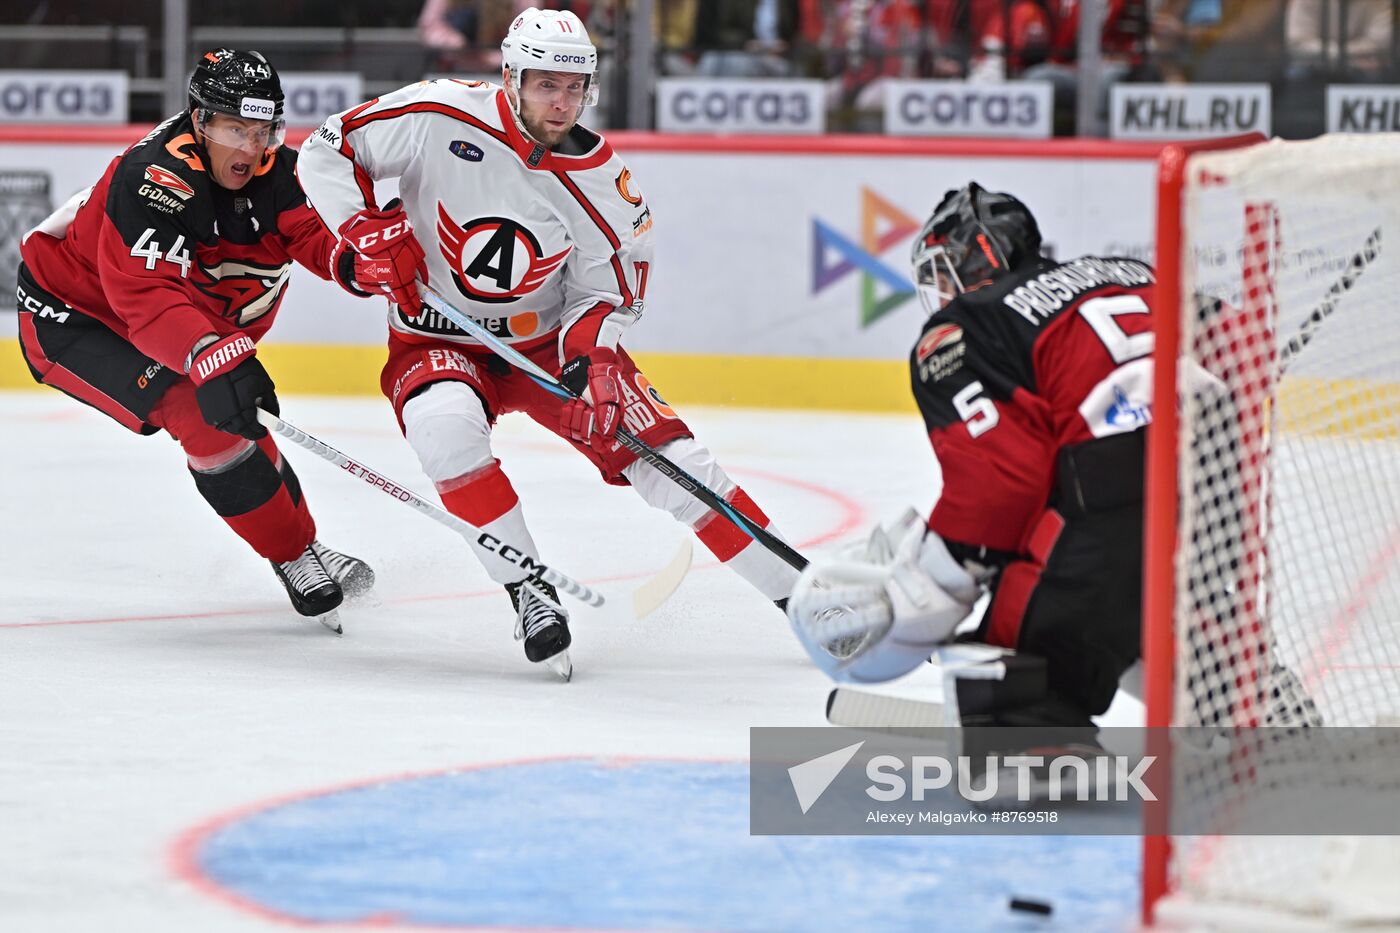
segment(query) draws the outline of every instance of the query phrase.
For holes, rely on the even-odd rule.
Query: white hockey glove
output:
[[[880,682],[904,675],[926,660],[938,646],[950,640],[959,622],[966,618],[982,591],[975,579],[954,560],[939,536],[927,530],[916,515],[911,523],[907,518],[888,529],[876,527],[862,554],[811,563],[802,574],[788,601],[787,614],[800,643],[820,668],[837,681]]]

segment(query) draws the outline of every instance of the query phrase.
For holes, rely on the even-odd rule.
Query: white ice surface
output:
[[[696,566],[673,599],[647,621],[629,619],[629,586],[670,558],[685,530],[626,490],[604,486],[588,463],[521,416],[506,418],[496,430],[496,448],[520,493],[546,560],[613,597],[602,611],[573,606],[575,680],[566,686],[526,660],[512,637],[510,604],[454,535],[285,441],[326,543],[371,561],[378,575],[378,605],[342,609],[343,639],[295,616],[270,571],[202,503],[169,437],[138,437],[57,393],[0,393],[7,442],[0,622],[0,930],[234,931],[266,928],[267,920],[209,896],[183,876],[173,850],[183,833],[235,810],[328,786],[488,761],[566,755],[746,758],[749,726],[820,725],[828,682],[806,661],[778,611],[698,548]],[[688,409],[685,414],[697,434],[802,550],[855,535],[913,505],[926,511],[936,493],[936,468],[920,423],[910,417]],[[420,492],[430,491],[383,401],[286,398],[283,417]]]

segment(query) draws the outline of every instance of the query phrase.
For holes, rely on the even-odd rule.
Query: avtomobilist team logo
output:
[[[439,201],[437,233],[441,252],[448,263],[454,283],[463,295],[476,301],[502,303],[516,301],[539,288],[552,273],[561,266],[571,251],[571,246],[558,253],[546,256],[536,236],[527,228],[515,221],[500,217],[481,217],[458,224]]]
[[[812,295],[818,294],[856,272],[861,273],[860,304],[861,326],[866,327],[901,306],[916,294],[906,271],[909,239],[922,225],[868,188],[861,188],[862,215],[860,245],[820,219],[813,219],[812,236]],[[895,247],[897,266],[887,265],[881,257]]]

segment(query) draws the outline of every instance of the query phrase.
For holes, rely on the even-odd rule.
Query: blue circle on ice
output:
[[[272,805],[219,826],[198,841],[193,857],[200,873],[247,905],[294,923],[374,922],[413,926],[636,930],[881,930],[1130,929],[1135,922],[1139,843],[1136,837],[926,836],[888,837],[766,837],[749,835],[748,766],[743,762],[575,759],[506,764],[386,781]],[[1054,903],[1053,921],[1008,912],[1008,897],[1031,895]]]

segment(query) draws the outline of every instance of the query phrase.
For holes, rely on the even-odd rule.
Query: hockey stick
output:
[[[1322,301],[1308,316],[1300,326],[1297,334],[1288,341],[1280,352],[1280,373],[1305,346],[1312,340],[1323,321],[1332,315],[1342,297],[1379,256],[1381,248],[1381,228],[1377,227],[1368,237],[1359,251],[1352,257],[1340,278],[1329,288]]]
[[[499,539],[416,495],[405,487],[368,468],[327,444],[266,411],[259,409],[257,413],[259,422],[271,431],[339,467],[352,476],[364,481],[429,518],[454,531],[505,561],[543,579],[589,606],[598,607],[604,604],[604,597],[588,587],[557,571],[535,561]]]
[[[801,554],[740,512],[694,477],[624,428],[618,427],[616,437],[620,443],[710,508],[725,518],[759,544],[798,571],[803,570],[809,562]],[[516,367],[549,393],[561,399],[581,398],[540,367],[450,304],[432,288],[419,283],[423,296],[436,311]]]

